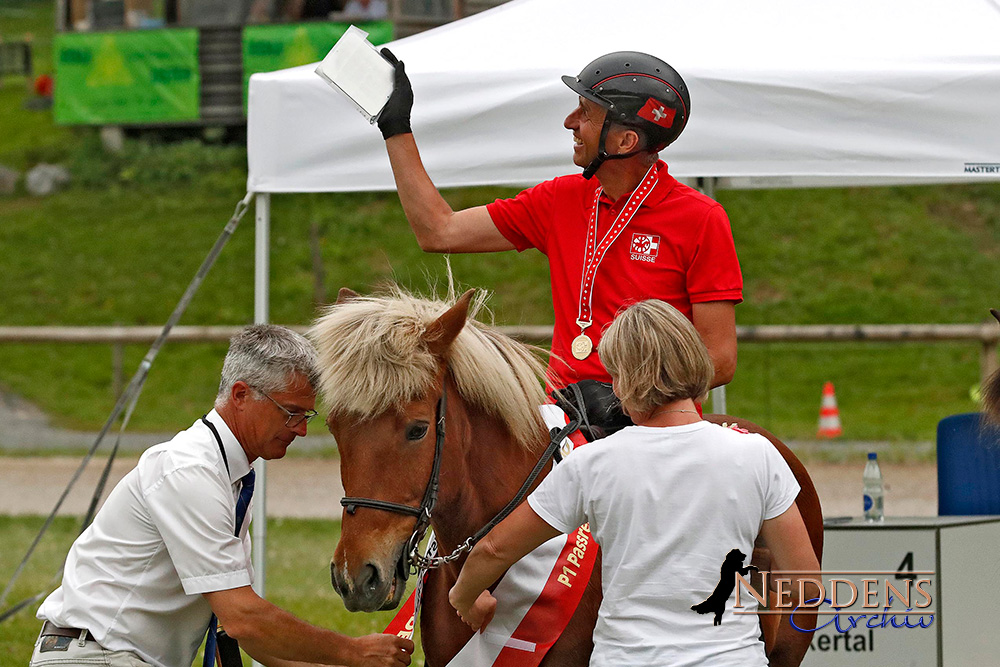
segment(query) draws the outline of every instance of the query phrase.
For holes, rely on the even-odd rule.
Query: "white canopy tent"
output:
[[[415,92],[413,127],[425,165],[438,187],[490,184],[532,184],[573,170],[571,135],[561,125],[576,98],[558,77],[576,73],[594,57],[616,50],[641,50],[665,59],[681,73],[690,88],[693,113],[683,136],[663,154],[678,178],[704,177],[720,187],[743,188],[1000,180],[1000,0],[842,0],[835,2],[708,0],[515,0],[492,10],[389,45],[404,62]],[[249,190],[257,194],[257,322],[268,321],[267,276],[269,193],[392,190],[394,185],[380,132],[314,73],[314,64],[250,77],[248,132]],[[264,520],[255,521],[256,561],[262,563]],[[254,515],[264,517],[264,502],[259,502]]]
[[[576,97],[558,77],[575,73],[596,56],[615,50],[641,50],[661,57],[679,70],[690,88],[693,114],[684,134],[664,155],[676,177],[722,177],[724,186],[753,187],[970,180],[1000,177],[1000,122],[1000,2],[996,0],[841,0],[837,2],[702,0],[698,3],[674,0],[517,0],[492,10],[389,45],[405,63],[415,91],[413,126],[425,164],[437,185],[532,184],[572,170],[570,133],[560,128]],[[307,66],[251,77],[249,99],[249,188],[256,192],[314,192],[388,190],[394,187],[380,134]]]

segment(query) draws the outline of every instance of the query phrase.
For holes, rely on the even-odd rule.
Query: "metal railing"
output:
[[[737,336],[740,343],[859,343],[880,342],[903,343],[974,342],[980,344],[980,375],[983,382],[1000,367],[997,354],[1000,343],[1000,328],[994,323],[978,324],[895,324],[873,325],[781,325],[737,326]],[[124,346],[130,344],[152,343],[162,330],[157,326],[44,326],[40,327],[0,327],[0,343],[52,343],[107,344],[112,347],[113,387],[117,396],[124,384]],[[241,327],[236,326],[175,326],[171,332],[169,341],[190,343],[227,342]],[[553,331],[551,326],[529,326],[499,326],[499,330],[513,338],[536,343],[551,342]],[[309,327],[300,325],[289,327],[301,333]]]

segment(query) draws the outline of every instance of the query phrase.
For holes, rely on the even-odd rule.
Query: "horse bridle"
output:
[[[510,514],[523,499],[545,465],[553,456],[564,439],[579,427],[579,414],[560,430],[553,429],[549,444],[516,494],[499,513],[478,531],[463,542],[452,553],[442,556],[419,554],[419,546],[431,523],[432,512],[438,497],[440,472],[445,433],[445,422],[447,403],[447,376],[442,384],[442,392],[436,408],[436,433],[434,457],[429,479],[419,507],[364,497],[344,497],[341,502],[348,514],[353,515],[358,507],[363,507],[416,517],[416,524],[397,565],[397,571],[405,581],[409,574],[416,574],[422,569],[432,569],[453,561],[472,549],[488,532]]]

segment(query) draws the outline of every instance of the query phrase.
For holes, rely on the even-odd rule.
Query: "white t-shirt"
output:
[[[229,474],[213,434],[200,420],[168,442],[147,449],[136,466],[115,487],[93,522],[75,542],[68,555],[61,586],[48,596],[35,615],[59,626],[86,629],[105,649],[131,651],[155,667],[190,666],[205,635],[212,612],[202,593],[230,589],[252,584],[253,576],[248,520],[244,520],[239,539],[235,535],[235,508],[241,486],[240,479],[251,470],[245,452],[221,417],[213,410],[207,417],[218,431],[227,455]]]
[[[527,499],[533,510],[552,527],[567,533],[587,522],[602,551],[603,598],[595,631],[591,665],[739,666],[767,665],[756,614],[734,615],[735,592],[730,597],[720,625],[714,627],[712,614],[701,615],[691,609],[715,591],[726,555],[735,548],[747,555],[743,565],[748,565],[763,520],[777,517],[791,506],[800,488],[779,452],[764,438],[701,421],[694,424],[671,427],[629,427],[609,437],[584,446],[560,463]],[[755,600],[744,592],[740,600],[747,612],[756,612]]]

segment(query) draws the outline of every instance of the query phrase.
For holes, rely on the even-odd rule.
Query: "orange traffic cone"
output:
[[[817,437],[822,438],[835,438],[841,436],[843,432],[836,400],[833,383],[827,381],[823,388],[818,430]]]

